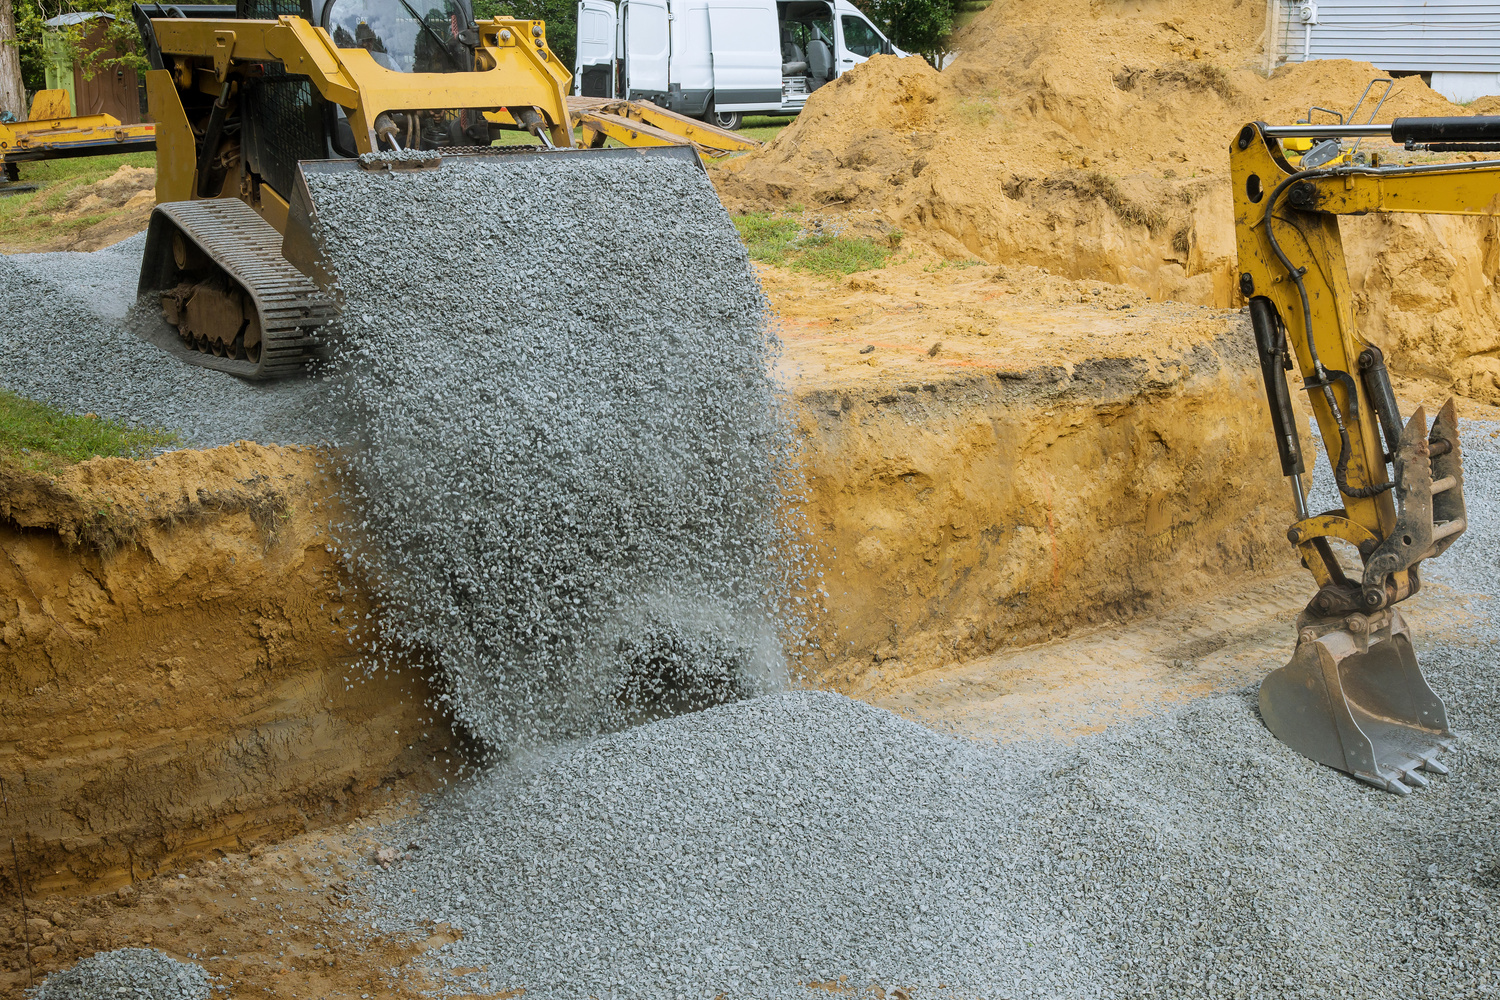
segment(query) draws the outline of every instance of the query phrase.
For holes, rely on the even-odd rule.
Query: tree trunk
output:
[[[26,118],[25,91],[22,75],[13,4],[13,0],[0,0],[0,111],[10,111],[18,120]]]

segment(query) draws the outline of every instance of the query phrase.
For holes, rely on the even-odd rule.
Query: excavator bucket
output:
[[[1260,685],[1259,704],[1263,720],[1274,736],[1303,755],[1386,790],[1402,794],[1429,783],[1423,772],[1447,774],[1436,755],[1455,746],[1443,703],[1427,683],[1420,670],[1405,621],[1397,610],[1390,609],[1371,616],[1356,615],[1318,636],[1306,628],[1290,663],[1272,672]]]

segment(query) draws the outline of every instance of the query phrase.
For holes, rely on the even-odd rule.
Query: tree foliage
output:
[[[943,58],[947,53],[946,43],[952,29],[959,0],[854,0],[857,6],[880,27],[897,46],[904,50],[920,54],[935,67],[940,68]]]
[[[576,56],[577,18],[577,0],[473,0],[475,17],[480,20],[496,17],[512,17],[531,20],[543,20],[546,25],[546,40],[549,47],[567,71],[572,72]]]
[[[97,25],[94,21],[66,28],[67,43],[88,77],[122,66],[142,72],[150,68],[143,54],[140,37],[130,10],[132,0],[15,0],[16,27],[24,82],[28,90],[35,91],[45,88],[44,21],[65,13],[97,11],[116,15],[101,35],[89,35]],[[480,19],[503,16],[546,21],[548,45],[571,72],[576,52],[576,0],[474,0],[475,16]]]

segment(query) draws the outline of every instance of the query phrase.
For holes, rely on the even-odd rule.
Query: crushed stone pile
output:
[[[333,272],[340,276],[345,340],[329,378],[336,398],[344,482],[360,521],[338,529],[382,605],[381,632],[363,635],[377,658],[428,649],[439,663],[446,713],[488,747],[508,749],[528,740],[587,735],[659,709],[663,694],[690,708],[771,689],[781,682],[794,543],[780,505],[791,483],[790,429],[769,373],[775,337],[768,332],[766,307],[734,227],[697,164],[654,157],[622,159],[581,155],[450,161],[437,171],[316,175],[309,179]],[[428,216],[462,205],[465,239]],[[608,224],[600,224],[598,192],[610,191]],[[418,206],[411,215],[391,214],[391,204]]]
[[[875,57],[811,95],[804,113],[763,148],[715,169],[716,183],[735,210],[775,210],[794,204],[855,217],[871,212],[957,258],[1037,265],[1067,277],[1121,283],[1154,297],[1223,307],[1238,304],[1228,154],[1231,139],[1246,121],[1295,122],[1314,104],[1349,113],[1371,79],[1386,75],[1373,65],[1336,59],[1286,65],[1266,80],[1261,33],[1266,21],[1243,6],[1196,0],[1141,11],[1135,6],[1073,0],[1047,5],[995,0],[953,39],[957,57],[940,73],[918,58]],[[1352,275],[1366,331],[1407,371],[1451,379],[1466,395],[1500,403],[1500,298],[1493,288],[1500,266],[1486,251],[1493,221],[1394,216],[1345,220]],[[1397,80],[1378,117],[1467,114],[1413,76]]]
[[[26,994],[33,1000],[182,1000],[209,1000],[212,988],[211,977],[197,964],[180,962],[155,949],[125,948],[91,955],[69,968],[52,974],[39,986]]]
[[[526,990],[527,997],[805,997],[807,984],[908,989],[911,996],[1387,998],[1485,996],[1500,989],[1500,846],[1492,836],[1500,798],[1500,691],[1492,667],[1500,629],[1492,615],[1478,615],[1470,632],[1417,635],[1426,668],[1462,738],[1447,778],[1403,799],[1304,760],[1265,731],[1255,710],[1255,688],[1210,698],[1076,741],[983,745],[944,736],[882,710],[827,692],[784,692],[649,724],[536,755],[474,777],[385,835],[403,859],[366,877],[360,919],[392,934],[447,921],[463,933],[437,959],[464,991]],[[1476,594],[1476,612],[1500,595],[1494,552],[1500,533],[1500,504],[1482,504],[1500,482],[1500,428],[1467,424],[1469,481],[1477,484],[1470,535],[1442,561],[1448,584]]]
[[[140,339],[126,324],[127,308],[134,303],[145,237],[143,232],[103,250],[0,256],[0,387],[73,413],[93,413],[137,426],[173,429],[191,446],[212,447],[246,439],[266,443],[316,443],[326,434],[321,384],[311,379],[252,384],[184,363]]]

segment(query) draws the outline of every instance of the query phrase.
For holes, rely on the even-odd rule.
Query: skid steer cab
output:
[[[324,349],[318,333],[338,310],[320,270],[316,210],[304,181],[307,170],[440,168],[443,161],[472,156],[678,156],[698,162],[693,146],[584,150],[575,144],[567,100],[570,75],[548,47],[543,22],[503,18],[475,21],[468,0],[240,0],[237,6],[141,4],[133,8],[151,66],[145,80],[158,149],[157,201],[143,258],[136,315],[146,337],[186,361],[249,378],[273,378],[302,372]],[[491,145],[503,132],[529,132],[534,142],[516,148]]]
[[[1406,118],[1387,124],[1246,124],[1229,144],[1241,289],[1247,298],[1283,474],[1289,478],[1295,518],[1287,533],[1319,588],[1297,620],[1297,646],[1290,663],[1267,676],[1260,689],[1260,712],[1273,735],[1306,756],[1392,792],[1405,793],[1446,772],[1438,755],[1455,744],[1444,704],[1422,675],[1408,627],[1397,605],[1420,592],[1422,562],[1442,555],[1467,529],[1463,464],[1457,415],[1451,398],[1430,423],[1422,407],[1402,415],[1388,374],[1385,354],[1359,328],[1341,240],[1339,216],[1398,211],[1476,216],[1500,214],[1500,161],[1412,162],[1407,154],[1500,152],[1500,117],[1464,118]],[[1307,472],[1288,372],[1297,374],[1326,447],[1342,506],[1322,512],[1309,509],[1303,478]],[[1372,137],[1404,146],[1406,151],[1372,150],[1363,164],[1338,147]],[[1288,155],[1287,144],[1313,139],[1326,149],[1317,157]]]

